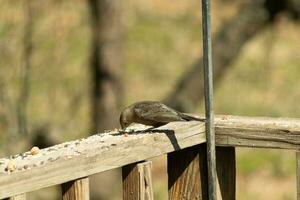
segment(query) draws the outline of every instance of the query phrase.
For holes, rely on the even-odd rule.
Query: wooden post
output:
[[[235,200],[236,198],[236,165],[235,152],[235,148],[233,147],[216,147],[216,159],[217,175],[220,189],[221,197],[222,195],[222,200]]]
[[[169,200],[195,199],[200,200],[208,200],[207,170],[206,144],[201,144],[196,146],[190,147],[179,151],[168,153],[168,180]]]
[[[67,182],[61,185],[63,198],[61,199],[66,200],[89,200],[89,181],[88,177],[84,178],[83,178]]]
[[[14,196],[9,198],[3,199],[6,200],[26,200],[26,193],[22,194],[16,195]]]
[[[152,163],[149,161],[143,161],[145,162],[130,164],[122,168],[123,188],[123,200],[153,200],[152,174],[151,171],[152,167]]]
[[[297,200],[300,200],[300,151],[296,151],[296,175],[297,179],[296,177],[297,181]]]

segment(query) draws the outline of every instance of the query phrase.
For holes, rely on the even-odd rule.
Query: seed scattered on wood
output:
[[[15,170],[16,169],[16,165],[14,161],[10,160],[7,165],[6,170],[6,171],[11,172]]]
[[[109,150],[108,149],[110,148],[107,146],[102,146],[101,149]]]
[[[38,147],[34,146],[35,147],[32,147],[30,151],[31,153],[31,155],[35,155],[39,153],[40,149]]]
[[[23,153],[21,155],[22,161],[25,157],[26,159],[26,155],[27,154]]]

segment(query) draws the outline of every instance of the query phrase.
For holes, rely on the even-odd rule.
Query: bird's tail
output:
[[[203,119],[195,117],[182,113],[180,113],[180,115],[184,120],[189,121],[201,121],[205,122],[205,120],[206,119],[202,118]]]

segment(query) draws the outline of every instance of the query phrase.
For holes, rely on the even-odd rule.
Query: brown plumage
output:
[[[177,121],[202,121],[204,120],[198,118],[187,115],[179,112],[159,102],[155,101],[140,101],[142,102],[137,102],[125,108],[121,113],[120,118],[120,122],[122,129],[124,129],[133,123],[137,123],[151,126],[156,127],[164,125],[170,122]]]

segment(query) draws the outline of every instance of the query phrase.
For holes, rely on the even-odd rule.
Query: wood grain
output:
[[[179,151],[168,153],[168,165],[167,167],[168,171],[168,180],[169,200],[197,199],[198,200],[208,200],[207,167],[206,144],[201,144],[196,146],[187,148]]]
[[[168,153],[177,150],[205,142],[205,128],[203,123],[193,122],[188,123],[182,122],[175,122],[151,131],[138,131],[124,135],[116,131],[95,135],[87,138],[64,143],[55,146],[40,150],[39,154],[31,156],[30,152],[14,156],[10,159],[6,158],[0,160],[0,195],[0,199],[46,187],[59,184],[90,175],[112,169],[121,167],[125,165]],[[5,171],[8,162],[14,162],[17,170],[10,172]],[[138,127],[144,129],[143,125]]]
[[[122,168],[122,174],[123,196],[123,200],[153,200],[152,174],[151,171],[152,165],[150,161],[144,161],[146,162],[136,163],[130,164],[123,167]]]
[[[300,151],[297,151],[296,154],[296,179],[297,183],[296,187],[297,191],[297,200],[300,200]]]
[[[222,200],[235,200],[236,198],[236,165],[235,152],[235,148],[233,147],[216,147],[216,156],[217,176]]]
[[[300,145],[300,119],[269,118],[259,117],[250,117],[228,116],[218,116],[215,120],[216,142],[216,146],[225,146],[265,148],[293,149],[299,149]]]
[[[204,122],[174,122],[158,128],[146,131],[144,126],[136,126],[132,127],[135,131],[126,135],[122,134],[117,130],[91,136],[86,138],[64,143],[41,150],[37,155],[32,155],[28,152],[6,158],[0,159],[0,199],[54,185],[60,184],[97,173],[124,166],[128,164],[137,162],[178,150],[200,144],[205,142],[205,131]],[[224,116],[215,117],[216,143],[217,146],[260,147],[269,148],[300,149],[300,119],[292,119],[263,118]],[[11,171],[7,170],[8,163],[13,166]]]
[[[3,199],[6,200],[26,200],[26,193],[22,194],[21,194],[13,196],[9,198]]]
[[[154,198],[153,193],[152,174],[152,163],[151,161],[148,161],[140,163],[137,165],[140,179],[139,182],[140,182],[140,186],[141,200],[153,200]]]
[[[64,183],[61,185],[62,191],[62,199],[65,200],[89,200],[89,180],[86,176],[86,178],[82,178]]]

